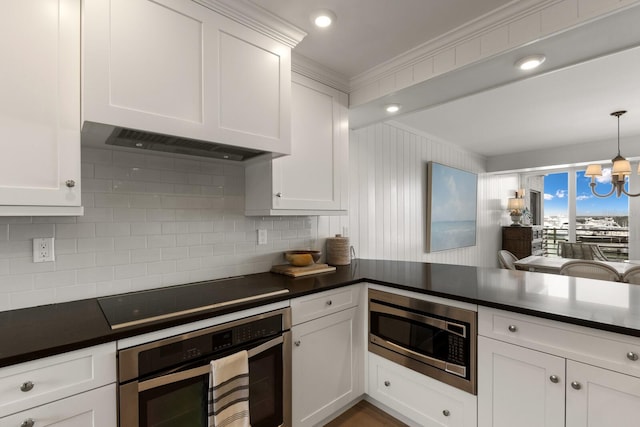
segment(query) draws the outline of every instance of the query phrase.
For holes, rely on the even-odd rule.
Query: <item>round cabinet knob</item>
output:
[[[301,345],[301,341],[300,340],[296,340],[294,343],[295,346],[298,347]]]
[[[72,188],[75,187],[76,184],[74,180],[67,180],[66,182],[65,180],[65,184],[68,188]]]
[[[332,304],[332,300],[328,300],[326,303],[327,306],[331,306]]]
[[[32,419],[30,418],[23,421],[20,426],[23,427],[32,427],[35,425],[35,421]]]
[[[26,381],[20,386],[20,390],[23,392],[27,392],[33,389],[34,385],[35,384],[31,381]]]
[[[450,411],[446,409],[442,411],[443,415],[446,417],[450,416]]]
[[[627,355],[626,355],[629,360],[633,361],[637,361],[639,357],[638,354],[637,354],[633,352],[628,352]]]
[[[390,381],[387,380],[385,381],[384,382],[385,387],[389,387],[391,385]]]
[[[281,192],[279,192],[275,194],[276,197],[281,198],[283,195],[283,193]]]
[[[549,378],[552,383],[558,383],[559,381],[559,377],[556,375],[551,375]]]
[[[571,387],[576,390],[580,390],[581,388],[581,384],[579,382],[575,381],[574,381],[572,382],[571,383]]]
[[[509,331],[512,332],[516,332],[517,330],[517,326],[515,325],[509,325],[508,328]]]

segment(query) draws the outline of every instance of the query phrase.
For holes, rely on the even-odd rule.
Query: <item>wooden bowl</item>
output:
[[[316,263],[320,259],[321,255],[321,251],[305,250],[291,250],[284,253],[286,259],[291,265],[296,266],[307,266]]]

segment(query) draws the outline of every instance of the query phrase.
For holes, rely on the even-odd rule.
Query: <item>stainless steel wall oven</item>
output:
[[[371,289],[368,296],[369,302],[369,351],[465,391],[476,395],[476,368],[477,312]]]
[[[291,346],[290,337],[291,317],[289,307],[263,314],[121,350],[118,355],[119,394],[118,398],[120,427],[182,426],[207,427],[207,416],[210,361],[243,350],[248,350],[250,383],[249,391],[250,420],[252,427],[275,427],[291,425]]]

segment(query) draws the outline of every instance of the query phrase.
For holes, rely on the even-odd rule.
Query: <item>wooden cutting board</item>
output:
[[[288,264],[284,264],[280,265],[274,265],[270,271],[274,273],[283,274],[292,277],[299,277],[309,275],[335,271],[336,267],[325,264],[312,264],[308,266],[300,267],[295,266]]]

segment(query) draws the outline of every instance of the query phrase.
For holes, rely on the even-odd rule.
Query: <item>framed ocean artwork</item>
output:
[[[427,162],[427,221],[426,252],[432,252],[441,251],[464,247],[475,246],[476,242],[477,192],[477,174],[443,165],[435,162]]]

